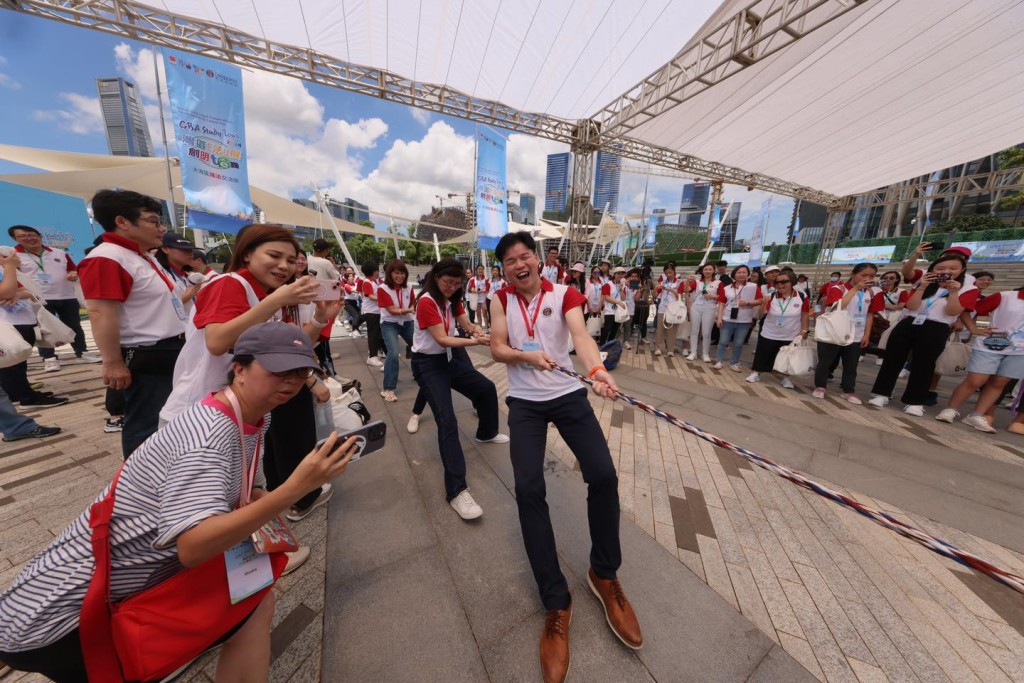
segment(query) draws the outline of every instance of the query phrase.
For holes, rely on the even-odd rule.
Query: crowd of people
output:
[[[984,296],[992,273],[967,274],[968,249],[948,248],[922,270],[912,258],[900,273],[858,263],[846,279],[838,272],[816,293],[791,267],[705,264],[688,273],[669,262],[656,279],[650,267],[568,264],[551,248],[542,259],[529,233],[510,233],[497,244],[494,264],[469,271],[457,259],[442,259],[414,286],[402,260],[338,268],[327,240],[317,240],[307,255],[288,228],[253,224],[240,230],[223,272],[214,272],[190,242],[164,228],[159,201],[133,192],[104,189],[92,199],[93,214],[105,231],[81,263],[42,244],[37,230],[26,225],[10,228],[18,248],[0,255],[1,318],[32,344],[38,307],[43,305],[76,333],[70,347],[79,362],[101,362],[110,418],[120,430],[124,464],[109,487],[0,594],[0,662],[61,681],[85,680],[104,666],[94,649],[98,591],[107,590],[105,604],[144,598],[152,587],[241,553],[254,566],[263,561],[250,540],[269,524],[300,521],[333,497],[332,479],[342,473],[356,450],[355,439],[317,441],[315,410],[332,399],[325,380],[335,375],[331,327],[342,324],[345,336],[366,337],[368,366],[382,370],[380,395],[385,403],[398,402],[403,345],[416,391],[407,431],[415,434],[427,406],[434,418],[446,502],[467,524],[485,515],[470,489],[452,392],[468,397],[475,411],[477,443],[508,444],[524,547],[547,615],[538,653],[544,681],[564,681],[570,660],[568,635],[574,601],[559,563],[546,500],[544,454],[549,423],[554,425],[577,459],[585,482],[592,548],[586,585],[598,597],[614,635],[630,649],[644,644],[639,622],[616,576],[620,566],[618,474],[583,385],[555,369],[572,366],[571,353],[583,364],[598,396],[613,399],[618,389],[600,354],[610,343],[663,356],[741,373],[744,346],[753,346],[750,384],[777,374],[782,388],[795,388],[792,375],[774,372],[781,351],[795,342],[811,345],[812,321],[848,317],[847,332],[814,341],[813,397],[822,398],[841,362],[840,392],[846,401],[859,406],[856,381],[862,354],[875,351],[880,366],[869,404],[885,406],[901,378],[908,379],[901,398],[906,414],[920,416],[937,401],[935,368],[950,338],[974,340],[965,378],[936,419],[951,422],[978,396],[964,423],[991,433],[993,412],[1024,375],[1024,289]],[[308,559],[309,549],[293,544],[260,564],[265,581],[239,616],[209,619],[208,645],[222,644],[217,680],[265,680],[274,594],[266,588]],[[64,404],[68,399],[34,389],[24,362],[0,370],[0,427],[7,441],[59,433],[17,414],[13,402],[29,407]],[[508,367],[508,434],[500,433],[497,387],[474,366],[468,347],[486,346],[493,360]],[[107,510],[109,559],[100,564],[93,541],[98,511]],[[78,316],[80,299],[87,310],[99,355],[88,352]],[[40,349],[45,371],[61,371],[55,353]],[[1009,431],[1024,433],[1016,420]]]

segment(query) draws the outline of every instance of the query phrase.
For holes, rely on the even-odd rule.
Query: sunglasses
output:
[[[289,378],[308,379],[314,372],[313,368],[306,367],[302,368],[298,368],[291,370],[279,372],[271,372],[271,374],[278,378],[285,379]]]

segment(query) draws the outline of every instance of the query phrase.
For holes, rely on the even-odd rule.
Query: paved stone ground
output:
[[[935,555],[855,514],[746,463],[743,459],[623,405],[592,398],[619,469],[623,513],[821,681],[1024,681],[1024,598],[971,571]],[[1024,441],[1004,432],[989,438],[962,426],[906,417],[899,410],[852,407],[838,400],[812,400],[807,380],[793,393],[770,381],[748,386],[742,375],[675,358],[654,358],[643,349],[625,354],[618,376],[623,389],[710,430],[732,426],[720,434],[774,457],[810,448],[801,446],[841,432],[839,460],[854,463],[857,452],[844,459],[841,448],[877,449],[890,438],[894,456],[912,457],[915,443],[921,454],[956,452],[1002,475],[1007,487],[992,494],[994,508],[974,509],[970,480],[952,482],[966,492],[937,502],[934,515],[919,512],[928,505],[894,489],[881,499],[846,489],[846,478],[813,477],[1023,575],[1024,539],[1019,533]],[[121,462],[118,435],[103,434],[103,392],[97,365],[68,365],[59,373],[43,374],[37,358],[29,369],[32,379],[76,399],[66,406],[30,413],[44,424],[60,424],[66,432],[55,438],[0,446],[0,585],[9,584],[21,566],[89,503]],[[279,584],[271,677],[274,681],[319,681],[322,650],[327,511],[319,511],[296,527],[301,539],[314,548],[311,562]],[[190,668],[180,680],[212,681],[215,655],[207,655]],[[475,362],[504,392],[505,368],[479,353]],[[333,347],[344,356],[366,353],[363,340],[337,340]],[[857,478],[859,490],[885,486],[895,475],[879,469],[875,478]],[[553,431],[548,445],[554,455],[572,468],[573,459]],[[410,370],[403,365],[399,394],[415,393]],[[988,533],[988,514],[996,527],[1009,514],[1008,534]],[[874,373],[873,364],[862,364],[863,399]],[[3,681],[36,681],[39,677],[10,674]],[[971,534],[956,520],[972,512]],[[824,462],[812,459],[800,467],[812,473]],[[432,420],[425,418],[422,429],[432,431]]]

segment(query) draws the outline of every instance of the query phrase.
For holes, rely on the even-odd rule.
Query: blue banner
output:
[[[252,222],[254,213],[249,191],[246,165],[244,115],[241,71],[236,67],[195,55],[169,52],[165,54],[165,69],[171,114],[181,166],[182,182],[190,227],[219,232],[235,233],[244,225]]]
[[[645,237],[645,247],[650,248],[655,246],[656,236],[659,217],[658,215],[651,215],[648,219]]]
[[[1017,262],[1024,261],[1024,240],[1007,240],[1005,241],[970,242],[955,242],[952,246],[964,246],[972,250],[971,263],[982,262]]]
[[[79,198],[6,182],[0,182],[0,226],[27,225],[35,228],[41,233],[43,245],[64,250],[77,262],[84,257],[84,249],[91,247],[95,236],[104,231],[100,226],[91,227],[85,202]]]
[[[721,233],[726,213],[729,208],[725,205],[719,204],[714,207],[711,217],[710,233],[709,238],[710,244],[715,245],[721,240]]]
[[[501,137],[486,130],[478,129],[476,134],[477,158],[475,194],[476,200],[476,217],[478,233],[478,246],[482,249],[494,249],[499,239],[508,232],[506,164],[506,141]]]
[[[757,224],[755,224],[751,238],[750,244],[748,265],[753,266],[758,266],[762,265],[764,240],[767,231],[770,214],[772,197],[770,196],[762,204]]]

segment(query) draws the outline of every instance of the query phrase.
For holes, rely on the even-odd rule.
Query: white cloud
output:
[[[409,112],[413,119],[422,125],[427,126],[431,118],[431,113],[426,110],[414,107],[410,107]]]
[[[37,120],[54,122],[63,129],[79,134],[91,134],[104,131],[104,126],[98,97],[91,97],[75,93],[62,93],[57,97],[66,103],[66,107],[52,110],[38,110],[33,113],[33,117]]]
[[[4,87],[13,90],[21,90],[21,84],[9,75],[2,72],[0,72],[0,87]],[[0,55],[0,67],[6,66],[8,62],[7,62],[6,58]]]

